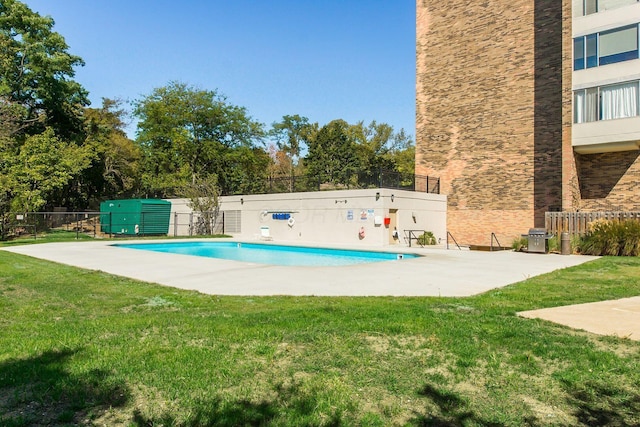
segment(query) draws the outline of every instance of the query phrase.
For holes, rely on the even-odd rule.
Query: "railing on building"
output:
[[[495,250],[499,251],[509,249],[511,248],[504,247],[501,245],[498,239],[496,234],[493,232],[491,233],[490,244],[490,251],[494,251]],[[495,241],[495,246],[494,244]]]
[[[597,220],[636,220],[640,221],[640,212],[636,211],[614,211],[610,212],[549,212],[545,213],[545,227],[548,232],[557,235],[565,231],[572,235],[582,235],[588,232],[589,224]]]
[[[449,249],[449,239],[451,239],[454,243],[458,249],[458,250],[462,250],[461,246],[458,243],[451,233],[448,230],[447,232],[446,245],[446,249]]]
[[[269,177],[260,185],[254,185],[249,190],[245,189],[242,191],[228,190],[222,192],[227,195],[240,194],[265,194],[295,192],[305,192],[350,189],[385,188],[440,194],[440,181],[438,177],[410,174],[404,174],[399,172],[383,170],[373,174],[361,173],[354,173],[344,177],[313,177],[305,175],[293,176]]]

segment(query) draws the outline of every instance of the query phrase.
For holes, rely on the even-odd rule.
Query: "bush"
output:
[[[514,251],[525,251],[528,247],[528,238],[523,236],[518,238],[517,238],[512,242],[511,247]]]
[[[430,245],[435,245],[436,243],[436,239],[432,232],[428,231],[426,231],[420,236],[419,236],[417,240],[418,244],[423,245],[421,246]]]
[[[554,253],[554,252],[559,253],[561,248],[560,247],[560,240],[557,235],[554,235],[554,236],[548,239],[547,243],[549,252]]]
[[[588,233],[582,238],[579,246],[580,252],[587,255],[632,256],[636,256],[640,255],[640,221],[630,220],[617,221],[603,220],[598,220],[590,224]]]

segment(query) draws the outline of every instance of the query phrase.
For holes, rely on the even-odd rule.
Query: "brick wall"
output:
[[[481,211],[471,210],[449,210],[447,215],[448,225],[452,236],[460,244],[468,244],[484,246],[491,246],[491,232],[495,234],[501,246],[510,247],[514,240],[520,238],[522,234],[526,234],[532,226],[533,220],[533,212],[530,210],[490,210],[486,209]],[[450,226],[456,223],[456,227]],[[496,245],[495,240],[492,244]]]
[[[563,97],[562,101],[563,105],[562,112],[562,185],[562,206],[563,210],[571,211],[576,209],[579,199],[579,188],[578,184],[576,160],[572,145],[572,123],[573,119],[572,104],[573,93],[572,90],[572,82],[573,64],[572,55],[573,49],[572,26],[572,18],[573,14],[571,1],[563,1],[562,14],[563,29],[562,48],[562,75],[563,83],[562,90]]]
[[[575,207],[583,211],[635,211],[640,210],[640,193],[638,184],[640,180],[640,151],[627,151],[621,152],[584,155],[576,154],[580,199]]]
[[[441,177],[441,193],[448,195],[448,228],[460,243],[487,245],[491,231],[509,241],[544,221],[544,211],[562,206],[563,169],[562,155],[565,120],[563,113],[566,91],[562,76],[563,52],[563,32],[568,27],[562,16],[568,1],[495,0],[477,3],[455,0],[446,1],[417,0],[416,173]]]

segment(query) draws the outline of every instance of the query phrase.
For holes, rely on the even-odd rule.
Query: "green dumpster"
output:
[[[125,199],[123,200],[110,200],[102,202],[100,206],[100,213],[101,231],[106,234],[127,235],[164,235],[168,234],[171,208],[171,202],[158,199]]]

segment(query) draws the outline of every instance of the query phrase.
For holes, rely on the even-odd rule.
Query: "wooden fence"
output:
[[[640,212],[547,212],[545,215],[545,227],[548,233],[558,234],[566,230],[571,235],[581,235],[586,233],[588,229],[588,225],[592,222],[599,219],[612,220],[626,220],[630,219],[640,221]]]

